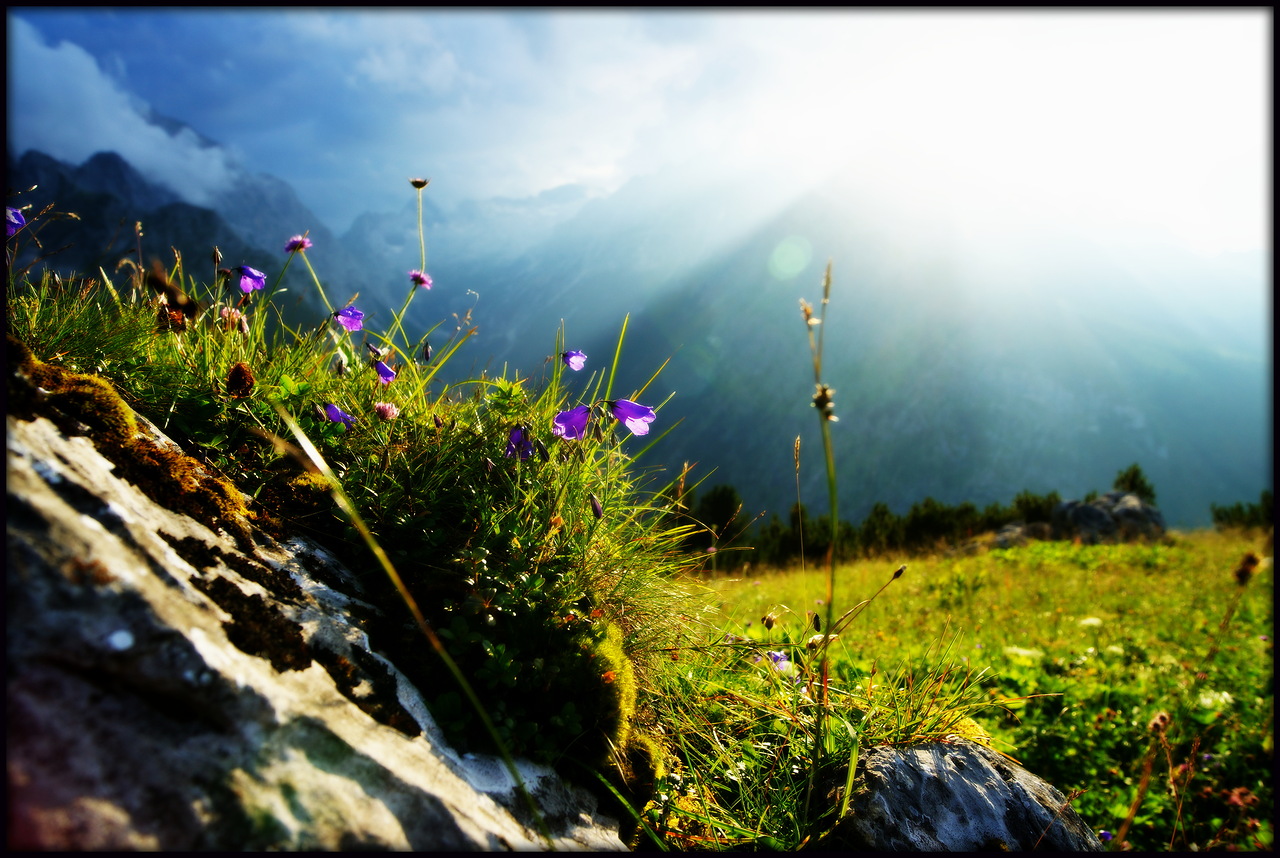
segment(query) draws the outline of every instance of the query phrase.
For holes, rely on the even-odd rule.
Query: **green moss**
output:
[[[305,471],[301,472],[281,472],[273,476],[258,494],[258,501],[271,517],[271,521],[279,530],[281,519],[287,522],[311,518],[317,514],[335,508],[327,478],[317,472]]]
[[[614,748],[624,748],[628,743],[635,714],[637,688],[634,667],[623,650],[623,631],[619,625],[613,622],[606,624],[603,634],[599,635],[593,649],[599,674],[600,692],[605,703],[601,727]]]
[[[7,352],[10,368],[8,383],[11,405],[16,415],[30,419],[35,416],[46,416],[68,434],[90,436],[99,447],[119,448],[129,443],[138,429],[132,412],[108,381],[96,376],[80,374],[40,361],[23,342],[8,334]]]
[[[11,335],[7,336],[7,354],[10,364],[8,383],[12,413],[23,419],[48,418],[66,434],[88,436],[101,453],[116,466],[118,476],[131,482],[167,509],[190,516],[216,530],[220,526],[242,541],[250,539],[246,520],[249,512],[239,491],[229,482],[207,471],[200,462],[175,450],[160,446],[140,432],[133,412],[108,380],[101,377],[78,373],[40,361],[25,344]]]

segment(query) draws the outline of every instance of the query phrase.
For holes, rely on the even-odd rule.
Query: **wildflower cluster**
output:
[[[553,434],[566,440],[577,440],[585,437],[593,413],[602,408],[607,410],[617,421],[625,426],[632,434],[642,436],[649,433],[649,424],[657,418],[653,408],[627,400],[603,400],[593,405],[583,405],[558,413],[553,420]]]
[[[647,405],[614,397],[602,383],[579,398],[593,402],[565,410],[561,380],[588,368],[587,353],[557,345],[554,382],[534,396],[502,377],[432,384],[470,331],[440,340],[431,330],[413,331],[404,311],[419,292],[434,287],[425,262],[409,270],[406,306],[375,330],[374,309],[357,296],[331,303],[309,257],[325,248],[304,233],[279,237],[280,265],[212,257],[215,278],[207,293],[185,304],[181,257],[161,290],[161,269],[137,274],[146,315],[136,359],[155,367],[139,400],[173,402],[165,427],[201,446],[259,499],[252,516],[271,533],[296,526],[316,534],[354,569],[368,568],[368,540],[376,540],[378,560],[388,574],[363,577],[367,595],[393,615],[403,606],[440,638],[434,654],[419,637],[391,633],[378,643],[423,691],[432,713],[458,749],[495,750],[493,738],[515,754],[551,763],[572,749],[575,759],[601,761],[612,747],[626,750],[638,696],[633,668],[657,649],[649,642],[687,634],[673,606],[687,597],[673,574],[681,562],[666,522],[634,503],[628,457],[590,444],[605,439],[615,419],[635,435],[646,435],[657,414]],[[287,319],[271,304],[291,263],[306,265],[323,304]],[[274,467],[286,444],[263,445],[260,437],[287,438],[290,431],[319,472]],[[136,310],[111,287],[103,312],[127,318]],[[22,210],[10,209],[7,220],[16,245],[31,227]],[[456,662],[468,691],[441,679],[444,656]],[[491,717],[494,733],[477,717],[468,696]],[[157,333],[157,309],[173,322]],[[62,343],[36,339],[55,355]]]

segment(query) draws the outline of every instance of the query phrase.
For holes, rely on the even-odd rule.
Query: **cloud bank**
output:
[[[140,101],[229,146],[250,169],[280,175],[329,224],[340,231],[362,210],[393,210],[403,204],[405,177],[430,175],[434,200],[450,208],[468,199],[529,197],[567,183],[604,195],[637,176],[680,169],[797,186],[840,172],[981,231],[994,232],[1038,218],[1118,230],[1162,229],[1206,250],[1265,247],[1269,241],[1269,13],[1259,10],[1168,12],[689,12],[379,10],[375,11],[27,10],[10,15],[10,146],[39,148],[72,160],[112,147],[193,197],[222,177],[227,157],[147,127]]]
[[[233,167],[226,150],[204,147],[198,137],[187,128],[172,136],[147,120],[150,108],[120,87],[82,47],[66,42],[48,44],[30,23],[10,16],[9,33],[11,53],[22,58],[20,67],[10,72],[21,77],[22,85],[10,85],[9,151],[17,155],[32,148],[73,164],[79,164],[100,151],[116,151],[149,178],[165,185],[195,204],[207,204],[218,187],[226,185]]]

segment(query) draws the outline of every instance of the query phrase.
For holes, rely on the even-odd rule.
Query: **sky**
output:
[[[48,9],[8,7],[8,147],[14,156],[31,147],[77,164],[99,150],[113,150],[198,204],[236,167],[280,176],[329,227],[341,233],[360,212],[401,210],[407,177],[430,177],[432,199],[447,210],[468,200],[527,197],[571,183],[603,196],[636,177],[682,170],[805,186],[845,175],[962,215],[972,230],[993,232],[1035,219],[1083,224],[1096,231],[1167,234],[1198,253],[1270,249],[1271,173],[1271,9],[1217,11],[560,11]],[[173,138],[146,123],[150,110],[189,124],[197,133]],[[198,134],[222,145],[204,148]]]

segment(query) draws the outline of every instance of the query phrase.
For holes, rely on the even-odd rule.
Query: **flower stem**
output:
[[[825,312],[829,304],[832,265],[829,261],[823,277],[823,297],[816,327],[820,329],[815,343],[812,320],[808,320],[808,332],[815,372],[815,385],[819,396],[827,396],[822,402],[815,399],[815,404],[818,408],[825,459],[829,505],[830,535],[825,560],[827,570],[826,611],[824,627],[828,631],[821,644],[820,665],[820,690],[815,725],[813,758],[814,762],[806,789],[805,807],[808,812],[821,756],[824,750],[828,711],[828,693],[829,647],[832,637],[832,620],[834,608],[835,560],[839,529],[837,487],[833,448],[829,425],[834,419],[829,399],[829,391],[822,385],[821,376],[823,338],[825,323]]]
[[[333,315],[334,309],[327,296],[323,287],[310,262],[305,252],[301,252],[300,254],[310,273],[319,293],[321,298],[324,303],[329,314]]]
[[[408,354],[412,354],[414,348],[403,328],[403,318],[409,306],[420,287],[415,282],[399,312],[394,315],[393,319],[394,329],[399,331],[405,341]],[[420,250],[420,266],[418,270],[425,274],[427,269],[426,264],[425,235],[423,220],[423,209],[422,204],[423,188],[417,188],[417,215]],[[394,337],[394,331],[390,335]]]

